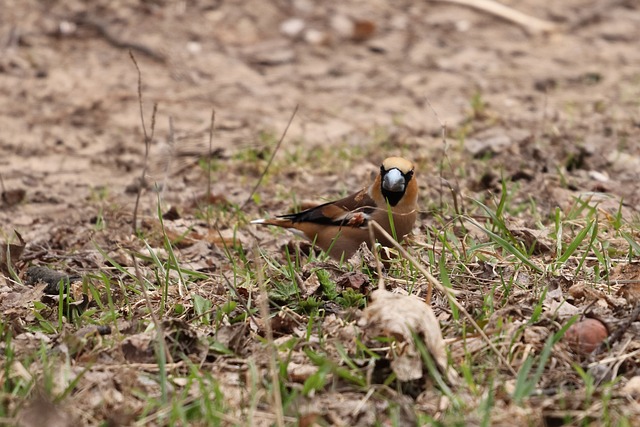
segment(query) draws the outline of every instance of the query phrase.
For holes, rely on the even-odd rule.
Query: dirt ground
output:
[[[428,105],[427,99],[452,134],[475,140],[474,153],[496,146],[496,164],[512,175],[520,168],[537,177],[539,171],[567,167],[582,191],[604,186],[606,193],[624,197],[626,205],[635,210],[640,203],[637,187],[639,167],[638,121],[640,17],[635,2],[573,0],[550,6],[538,1],[511,2],[522,12],[558,23],[559,31],[546,35],[529,35],[517,26],[478,11],[437,1],[405,2],[324,2],[320,5],[305,1],[244,2],[154,1],[56,2],[18,1],[5,3],[2,22],[0,160],[5,188],[27,188],[27,204],[0,212],[4,233],[18,227],[27,240],[46,239],[47,228],[55,223],[79,221],[95,188],[106,187],[125,204],[134,199],[123,191],[139,174],[144,151],[137,98],[137,76],[126,46],[117,46],[103,31],[122,43],[139,44],[158,57],[133,49],[143,74],[143,94],[148,122],[153,103],[158,102],[157,141],[167,140],[170,116],[178,135],[188,134],[204,152],[212,107],[216,112],[215,146],[230,149],[261,144],[260,132],[281,133],[296,105],[301,107],[283,148],[302,140],[305,146],[368,146],[379,143],[379,132],[387,132],[390,141],[375,158],[360,160],[375,165],[391,150],[409,151],[418,163],[442,147],[439,124]],[[474,95],[486,104],[487,120],[465,128]],[[373,25],[373,33],[356,42],[348,23],[359,20]],[[282,25],[293,22],[302,25],[301,33],[292,38],[283,34]],[[227,183],[231,188],[247,184],[240,177]],[[174,184],[177,194],[191,191],[188,187]],[[318,184],[318,195],[326,194],[326,186]],[[151,156],[162,156],[155,143]],[[462,167],[470,171],[477,167],[470,162]],[[543,200],[552,196],[547,192],[538,195]],[[425,175],[434,169],[424,164]]]
[[[182,208],[206,189],[206,177],[197,159],[206,156],[211,113],[215,109],[214,146],[218,162],[253,153],[263,159],[269,155],[297,105],[299,110],[276,158],[279,168],[272,170],[244,211],[248,219],[287,211],[293,193],[299,200],[320,198],[359,188],[385,156],[398,153],[412,158],[418,167],[425,210],[431,209],[442,192],[438,163],[443,154],[442,124],[446,124],[448,153],[454,166],[446,172],[463,195],[478,199],[499,191],[501,175],[520,183],[515,198],[534,200],[542,219],[582,194],[598,199],[603,209],[613,213],[621,206],[625,219],[637,221],[640,206],[640,5],[632,0],[502,1],[519,11],[555,24],[550,31],[536,32],[488,13],[443,1],[342,1],[280,0],[214,1],[124,0],[69,1],[3,0],[0,15],[0,170],[5,194],[22,188],[27,194],[17,204],[5,199],[0,206],[0,240],[15,242],[14,229],[24,237],[28,258],[37,263],[63,262],[70,271],[95,268],[70,256],[129,233],[136,186],[143,167],[144,147],[138,99],[138,75],[129,53],[134,54],[141,71],[145,121],[149,129],[153,104],[158,103],[154,139],[151,145],[149,180],[163,183],[165,202]],[[212,193],[233,204],[243,204],[261,171],[252,164],[214,175]],[[311,161],[318,170],[305,170],[294,162],[303,153],[325,153],[335,150],[345,160],[323,166],[321,157]],[[248,248],[258,241],[280,250],[266,234],[243,223],[240,232]],[[158,195],[150,191],[143,195],[141,215],[154,217]],[[96,217],[107,211],[128,213],[109,219],[107,232],[95,232]],[[173,125],[175,144],[170,146],[170,119]]]

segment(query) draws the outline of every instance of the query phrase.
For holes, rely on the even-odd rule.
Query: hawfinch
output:
[[[396,236],[400,240],[412,230],[417,216],[417,205],[418,189],[414,173],[414,166],[412,162],[400,157],[389,157],[383,161],[379,174],[371,185],[356,193],[339,200],[327,203],[293,214],[282,215],[272,219],[260,219],[252,221],[253,224],[263,224],[283,227],[306,237],[335,259],[348,259],[356,252],[362,242],[366,242],[370,247],[370,240],[367,221],[374,220],[390,234]],[[376,239],[385,246],[392,246],[389,241],[376,233]],[[390,222],[389,213],[391,211],[393,227]]]

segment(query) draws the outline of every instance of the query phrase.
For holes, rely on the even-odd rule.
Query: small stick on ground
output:
[[[299,108],[297,104],[281,137],[278,142],[265,168],[254,187],[245,201],[242,205],[240,209],[241,211],[252,200],[253,196],[261,184],[262,181],[273,161],[275,156],[279,149]]]
[[[514,9],[492,0],[431,0],[436,1],[450,3],[468,7],[490,14],[502,19],[520,26],[526,31],[531,34],[541,34],[555,31],[559,28],[555,23],[530,16]]]
[[[388,233],[375,221],[370,221],[369,224],[380,232],[382,236],[386,237],[401,254],[414,265],[427,280],[429,284],[428,293],[429,298],[426,302],[430,303],[431,283],[441,292],[446,295],[450,302],[454,304],[467,319],[483,338],[487,344],[509,371],[512,375],[517,376],[516,372],[506,359],[495,346],[483,330],[468,312],[457,300],[452,290],[445,287],[433,276],[412,256]]]

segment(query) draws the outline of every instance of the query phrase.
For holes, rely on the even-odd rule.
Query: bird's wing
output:
[[[363,190],[339,200],[323,204],[298,213],[278,216],[278,219],[289,221],[293,224],[300,223],[312,223],[322,225],[328,225],[346,227],[366,228],[368,221],[373,213],[378,209],[375,202],[369,195],[367,189]]]

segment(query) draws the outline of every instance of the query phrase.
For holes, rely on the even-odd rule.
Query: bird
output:
[[[259,219],[251,221],[252,224],[268,225],[286,228],[298,235],[305,237],[336,260],[349,259],[358,249],[363,241],[371,248],[368,225],[373,219],[386,231],[400,241],[411,232],[417,217],[418,187],[414,172],[414,163],[402,157],[388,157],[381,164],[379,173],[372,184],[353,194],[341,199],[322,204],[296,213],[281,215],[271,219]],[[378,242],[385,246],[393,246],[388,239],[376,232],[375,236]]]

